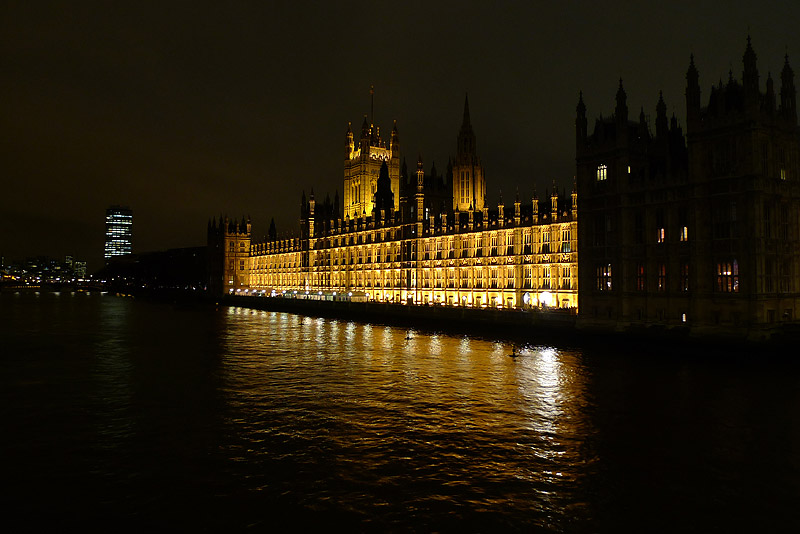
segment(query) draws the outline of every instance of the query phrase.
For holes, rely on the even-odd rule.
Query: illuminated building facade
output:
[[[346,131],[343,214],[337,198],[318,203],[313,195],[301,198],[300,237],[252,243],[249,220],[236,222],[224,217],[209,222],[208,232],[211,262],[211,292],[279,295],[336,300],[345,296],[367,300],[406,304],[517,308],[548,307],[577,309],[577,192],[559,194],[556,190],[540,199],[534,194],[530,204],[523,204],[518,197],[507,210],[502,200],[494,210],[485,205],[485,182],[466,101],[457,143],[457,155],[443,176],[433,166],[427,174],[420,159],[412,175],[400,161],[397,125],[393,127],[388,148],[384,146],[377,129],[365,121],[357,146],[350,128]]]
[[[110,207],[106,210],[105,237],[104,257],[107,262],[113,258],[132,254],[132,210],[126,207],[116,205]]]
[[[748,38],[741,83],[730,74],[728,81],[712,87],[706,107],[702,107],[699,74],[692,56],[686,76],[687,129],[685,137],[674,116],[668,120],[663,97],[656,104],[655,134],[651,133],[642,110],[638,121],[629,121],[626,96],[620,80],[614,116],[596,121],[592,134],[587,131],[586,109],[580,97],[576,122],[578,190],[581,194],[579,241],[582,249],[579,270],[580,326],[621,330],[651,327],[697,333],[742,333],[758,339],[781,324],[797,321],[800,304],[800,175],[797,162],[800,152],[793,73],[786,58],[781,75],[780,104],[777,103],[771,74],[767,76],[765,91],[761,92],[755,54]]]

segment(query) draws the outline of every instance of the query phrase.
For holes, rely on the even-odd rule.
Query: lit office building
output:
[[[106,236],[104,252],[104,257],[107,262],[114,257],[128,255],[132,254],[132,212],[129,208],[115,205],[106,210]]]

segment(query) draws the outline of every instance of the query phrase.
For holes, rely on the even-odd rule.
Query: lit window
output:
[[[637,266],[637,291],[645,291],[646,287],[645,267],[644,264],[639,263]]]
[[[607,179],[607,165],[603,164],[602,164],[597,167],[597,181],[606,181]]]
[[[684,242],[688,241],[688,227],[684,225],[681,229],[680,234],[680,242]]]
[[[780,178],[782,181],[786,181],[786,169],[782,169],[784,168],[780,169]]]
[[[657,229],[657,242],[662,244],[665,240],[665,228],[662,227]]]
[[[738,262],[734,260],[731,262],[722,262],[717,264],[717,290],[721,292],[738,292],[739,286]]]
[[[611,264],[604,264],[596,267],[596,286],[599,291],[608,291],[612,290],[612,285]]]
[[[627,167],[627,173],[630,174],[631,172],[631,168],[629,164]]]

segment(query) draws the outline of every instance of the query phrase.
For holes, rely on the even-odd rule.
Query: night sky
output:
[[[204,244],[207,219],[222,212],[235,216],[252,215],[255,236],[265,235],[272,216],[281,234],[297,231],[300,195],[313,188],[319,201],[343,186],[344,133],[350,120],[357,132],[370,107],[369,86],[375,84],[375,121],[387,139],[393,119],[397,119],[402,151],[411,169],[421,153],[427,172],[433,161],[442,172],[454,151],[466,91],[492,206],[496,205],[501,187],[507,204],[517,189],[528,202],[535,184],[541,195],[555,180],[560,187],[571,187],[574,173],[574,120],[578,91],[583,90],[591,130],[594,117],[612,114],[619,77],[623,78],[632,118],[643,105],[653,127],[658,91],[663,89],[668,111],[685,124],[685,71],[693,51],[706,104],[711,85],[732,72],[740,80],[747,34],[751,34],[763,87],[770,71],[777,91],[785,52],[800,77],[800,1],[778,2],[376,2],[124,2],[4,2],[0,12],[0,162],[0,253],[8,260],[34,255],[72,256],[89,261],[90,272],[101,267],[105,209],[112,204],[128,204],[134,211],[134,251],[139,252]]]

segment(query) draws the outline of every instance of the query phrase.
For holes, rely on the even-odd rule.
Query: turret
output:
[[[521,221],[521,204],[519,196],[519,191],[517,187],[514,205],[514,222],[515,226],[519,226]]]
[[[770,73],[768,72],[766,83],[766,90],[763,103],[763,110],[770,115],[774,114],[776,103],[774,88],[774,83]]]
[[[539,220],[538,207],[539,209],[539,201],[535,186],[534,187],[534,191],[532,199],[532,224],[538,224]]]
[[[687,71],[686,77],[687,81],[686,95],[687,113],[687,118],[689,122],[699,118],[701,106],[700,96],[699,75],[693,60],[693,55],[690,55],[690,65]]]
[[[576,177],[574,177],[572,190],[571,195],[571,214],[573,220],[577,220],[578,215],[577,200],[577,181]]]
[[[790,66],[787,53],[785,57],[785,63],[781,75],[781,108],[780,106],[781,115],[788,119],[795,125],[797,121],[796,102],[796,92],[793,80],[793,72]]]
[[[314,231],[315,221],[315,200],[314,193],[312,188],[309,199],[308,216],[308,226],[309,232],[308,237],[311,238],[315,237]]]
[[[393,157],[399,157],[400,151],[400,147],[399,136],[397,128],[397,122],[398,121],[394,120],[391,134],[390,139],[390,150]]]
[[[551,222],[554,223],[558,220],[558,192],[554,179],[553,184],[553,191],[551,195]]]
[[[618,127],[618,136],[621,134],[626,136],[627,130],[626,126],[628,119],[627,97],[623,87],[622,78],[620,78],[618,90],[616,94],[616,101],[615,114]]]
[[[498,222],[499,226],[503,227],[505,222],[504,211],[504,204],[502,196],[502,189],[500,192],[498,207],[498,211],[499,213]]]
[[[757,57],[751,45],[751,39],[748,34],[746,49],[743,56],[743,61],[744,69],[742,78],[744,91],[745,108],[752,111],[758,109],[759,101],[759,77],[756,64],[757,62]]]
[[[368,153],[368,148],[370,144],[371,130],[366,113],[363,120],[361,136],[360,140],[361,154],[362,158],[367,157]]]
[[[423,191],[424,181],[424,169],[421,154],[418,159],[416,175],[417,176],[416,209],[416,218],[417,222],[423,221],[424,215],[424,195]]]
[[[345,149],[346,159],[351,159],[353,155],[354,149],[354,140],[353,133],[351,128],[351,124],[349,121],[346,134]]]
[[[579,94],[579,101],[576,108],[576,146],[579,147],[585,145],[587,136],[587,129],[586,108],[582,98],[582,90]]]
[[[469,209],[480,209],[484,206],[485,192],[485,182],[483,170],[476,151],[476,138],[472,128],[469,109],[468,96],[465,96],[464,110],[461,127],[457,139],[457,151],[452,173],[453,208],[463,212]]]
[[[663,92],[659,90],[659,99],[656,108],[657,113],[656,122],[656,138],[664,140],[666,137],[668,130],[668,122],[666,112],[666,105],[663,99]]]
[[[649,132],[646,118],[643,107],[642,107],[640,111],[639,120],[637,128],[637,133],[640,139],[644,139],[649,137]]]

